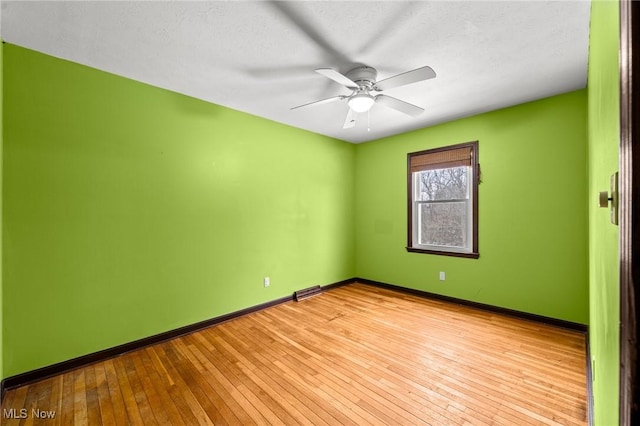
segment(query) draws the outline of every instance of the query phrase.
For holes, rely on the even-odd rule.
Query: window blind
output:
[[[472,165],[472,146],[460,147],[462,148],[449,149],[426,153],[422,154],[418,153],[410,157],[410,173],[430,170],[457,167],[468,166]]]

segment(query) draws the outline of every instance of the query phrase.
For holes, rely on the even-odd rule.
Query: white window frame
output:
[[[420,201],[420,174],[425,172],[416,172],[412,173],[413,184],[413,194],[412,198],[413,208],[413,248],[425,250],[444,251],[458,253],[472,253],[473,249],[473,204],[472,177],[473,167],[466,167],[467,171],[467,181],[466,198],[462,199],[452,199]],[[465,203],[466,207],[466,229],[464,234],[466,238],[464,246],[452,246],[425,244],[420,244],[421,239],[422,223],[420,209],[420,205],[440,204],[443,203]]]

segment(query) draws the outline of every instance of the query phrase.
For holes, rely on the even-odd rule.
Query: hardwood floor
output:
[[[445,425],[586,425],[586,378],[584,334],[356,283],[341,287],[300,302],[288,302],[189,335],[142,349],[7,392],[2,408],[2,425],[57,424],[122,425],[126,424],[193,425],[298,424],[337,425],[416,424]],[[53,419],[37,419],[33,410],[56,413]],[[16,418],[25,412],[26,419],[10,419],[12,412]]]

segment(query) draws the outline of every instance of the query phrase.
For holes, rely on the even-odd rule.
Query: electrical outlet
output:
[[[439,271],[439,280],[444,281],[445,281],[445,272],[441,271],[440,273]]]
[[[264,287],[269,287],[270,285],[270,278],[268,277],[264,277],[263,283]]]

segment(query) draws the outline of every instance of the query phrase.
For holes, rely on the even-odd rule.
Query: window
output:
[[[478,186],[479,180],[478,141],[408,154],[408,251],[474,258],[478,258]]]

